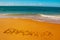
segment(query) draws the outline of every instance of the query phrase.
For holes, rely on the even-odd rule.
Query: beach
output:
[[[50,7],[36,6],[0,6],[0,40],[60,40],[60,7]]]
[[[59,35],[60,37],[60,30],[59,32],[60,28],[60,24],[58,22],[56,23],[55,21],[55,23],[51,20],[53,19],[48,19],[49,20],[51,21],[45,21],[48,20],[45,18],[48,18],[44,16],[42,17],[43,16],[30,15],[18,15],[20,16],[14,15],[0,15],[0,40],[60,40]],[[55,20],[54,18],[53,20]]]

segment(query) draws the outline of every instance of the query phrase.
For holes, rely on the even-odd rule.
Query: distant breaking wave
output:
[[[39,14],[43,17],[54,19],[60,19],[60,15],[47,15]]]

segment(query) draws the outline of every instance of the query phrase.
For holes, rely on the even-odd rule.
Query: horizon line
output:
[[[1,6],[29,6],[27,5],[0,5]],[[60,6],[36,6],[39,7],[60,7]],[[31,6],[33,5],[28,5]],[[35,6],[35,5],[34,4],[34,6]]]

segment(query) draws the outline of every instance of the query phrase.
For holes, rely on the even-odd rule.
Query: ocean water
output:
[[[0,6],[0,14],[41,14],[54,15],[60,15],[60,7],[48,7],[36,6]]]

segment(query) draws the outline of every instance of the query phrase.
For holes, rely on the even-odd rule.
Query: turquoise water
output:
[[[36,6],[0,6],[0,14],[47,14],[51,15],[49,14],[54,15],[60,15],[60,7],[48,7]]]

